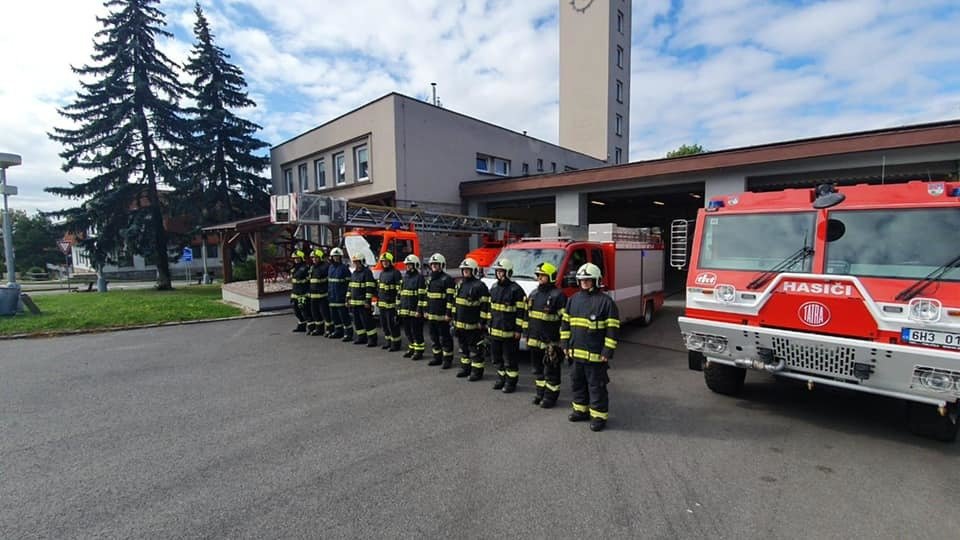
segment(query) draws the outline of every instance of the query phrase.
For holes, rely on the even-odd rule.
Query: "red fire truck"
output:
[[[745,193],[713,199],[698,213],[689,264],[685,316],[679,318],[691,369],[703,371],[707,387],[721,394],[740,392],[748,368],[803,382],[811,390],[820,385],[893,397],[907,402],[910,427],[916,433],[948,441],[956,440],[960,397],[960,225],[960,182],[912,182],[894,185],[820,186],[815,189],[792,189],[771,193]]]
[[[584,263],[591,262],[600,267],[603,275],[601,286],[616,302],[623,322],[638,319],[644,324],[650,323],[656,311],[662,307],[664,299],[664,252],[662,239],[659,233],[653,230],[620,227],[613,224],[591,224],[586,228],[544,223],[541,227],[541,237],[528,238],[505,246],[497,258],[507,258],[514,266],[513,278],[528,294],[538,286],[534,273],[539,263],[549,262],[558,268],[557,284],[569,297],[579,289],[575,276],[576,270]],[[491,288],[495,282],[492,275],[483,280]]]

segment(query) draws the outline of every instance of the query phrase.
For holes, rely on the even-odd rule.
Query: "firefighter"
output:
[[[463,279],[457,286],[455,295],[453,313],[454,328],[461,352],[460,369],[456,376],[460,378],[469,376],[469,381],[474,382],[482,379],[484,370],[484,359],[479,346],[485,335],[487,324],[490,318],[490,295],[487,287],[479,278],[479,265],[473,258],[465,258],[459,266]]]
[[[571,422],[590,420],[590,430],[597,432],[604,430],[608,417],[608,395],[606,386],[609,381],[607,373],[609,359],[613,357],[617,344],[617,334],[620,324],[617,306],[611,298],[600,290],[602,276],[600,268],[590,262],[577,269],[576,277],[581,289],[570,298],[562,317],[561,332],[561,346],[565,350],[568,360],[574,362],[571,378],[572,401],[573,411],[568,417]]]
[[[423,358],[425,347],[423,327],[424,323],[424,311],[427,307],[427,292],[426,281],[420,271],[420,260],[415,254],[409,254],[404,261],[406,271],[403,277],[400,294],[398,314],[400,322],[408,341],[408,349],[403,356],[415,360],[419,360]]]
[[[538,287],[530,293],[527,302],[525,332],[535,379],[536,393],[532,403],[543,408],[552,408],[558,399],[561,381],[562,357],[559,346],[561,318],[566,302],[566,298],[562,291],[555,286],[558,268],[547,261],[538,265],[534,273],[538,282]]]
[[[488,330],[490,338],[490,350],[493,362],[497,367],[498,379],[493,386],[493,390],[501,390],[505,393],[515,392],[519,376],[518,356],[519,352],[519,342],[525,319],[525,293],[520,285],[511,280],[514,266],[507,258],[497,260],[492,267],[497,281],[490,291],[490,303],[491,317]]]
[[[446,273],[446,264],[445,257],[441,254],[435,253],[427,260],[431,271],[427,285],[427,303],[424,314],[425,319],[429,324],[429,328],[432,345],[433,359],[427,364],[431,366],[441,365],[441,369],[448,369],[452,368],[453,350],[453,341],[450,324],[453,313],[455,286],[453,278]]]
[[[400,325],[398,317],[399,294],[403,278],[402,273],[393,266],[393,254],[386,252],[379,257],[383,268],[378,280],[377,297],[377,305],[379,312],[380,325],[384,335],[384,342],[383,349],[388,349],[392,352],[400,351],[402,347],[402,342]]]
[[[308,334],[315,336],[321,335],[326,336],[332,331],[332,327],[328,297],[328,279],[329,265],[325,260],[323,249],[317,248],[310,253],[311,263],[309,277],[309,292],[311,315],[312,322],[308,324]]]
[[[356,339],[352,342],[356,345],[366,345],[374,348],[377,344],[377,332],[372,312],[372,300],[376,290],[376,282],[371,270],[367,267],[364,255],[360,253],[355,253],[350,256],[355,267],[350,279],[347,297],[347,303],[353,315],[354,329]]]
[[[330,251],[330,262],[328,274],[328,298],[333,326],[333,331],[328,337],[335,339],[341,339],[345,342],[353,341],[354,337],[350,316],[346,303],[346,297],[348,290],[348,284],[351,274],[350,269],[342,262],[343,254],[342,248],[336,247]]]
[[[296,249],[291,256],[294,262],[294,266],[291,272],[291,283],[292,285],[290,298],[297,321],[297,326],[291,331],[296,332],[306,332],[309,320],[309,310],[308,299],[309,285],[308,281],[309,273],[309,267],[304,263],[305,255],[302,250]]]

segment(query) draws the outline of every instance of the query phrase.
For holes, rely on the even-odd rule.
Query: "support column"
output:
[[[481,217],[486,214],[486,204],[478,201],[468,201],[467,206],[467,212],[468,216]],[[469,236],[468,241],[468,249],[471,251],[480,247],[481,239],[481,235],[474,234]]]
[[[262,236],[260,231],[256,231],[254,234],[254,243],[256,270],[257,292],[257,298],[259,299],[264,296],[264,286],[262,270],[262,244],[261,240]]]
[[[588,225],[587,218],[587,211],[588,197],[586,193],[578,192],[561,192],[556,194],[555,211],[555,222],[559,224],[571,225],[584,227]]]
[[[227,240],[225,231],[219,231],[220,238],[220,250],[222,263],[223,281],[224,284],[229,283],[233,281],[232,268],[232,243]]]
[[[729,195],[746,191],[746,178],[742,176],[720,176],[708,178],[705,182],[704,206],[706,207],[709,201],[713,198]]]

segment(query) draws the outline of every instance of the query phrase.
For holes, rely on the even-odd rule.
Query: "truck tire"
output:
[[[703,371],[705,359],[704,355],[700,352],[694,351],[688,351],[688,366],[690,370],[697,371]]]
[[[644,313],[640,320],[640,326],[648,326],[652,323],[654,314],[654,305],[653,301],[646,301],[644,308]]]
[[[949,414],[945,416],[940,415],[935,406],[917,403],[908,403],[907,418],[909,430],[914,434],[944,442],[953,442],[957,439],[959,422]]]
[[[733,367],[715,362],[708,363],[710,364],[705,364],[703,369],[705,382],[708,388],[716,393],[727,395],[737,395],[742,389],[745,381],[746,371],[744,368]]]

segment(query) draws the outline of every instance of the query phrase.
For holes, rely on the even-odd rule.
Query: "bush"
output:
[[[233,279],[237,281],[256,280],[256,260],[252,257],[248,257],[246,260],[240,263],[234,264],[233,271]]]
[[[35,266],[30,268],[23,276],[24,279],[34,280],[38,280],[47,279],[48,275],[45,269]]]

